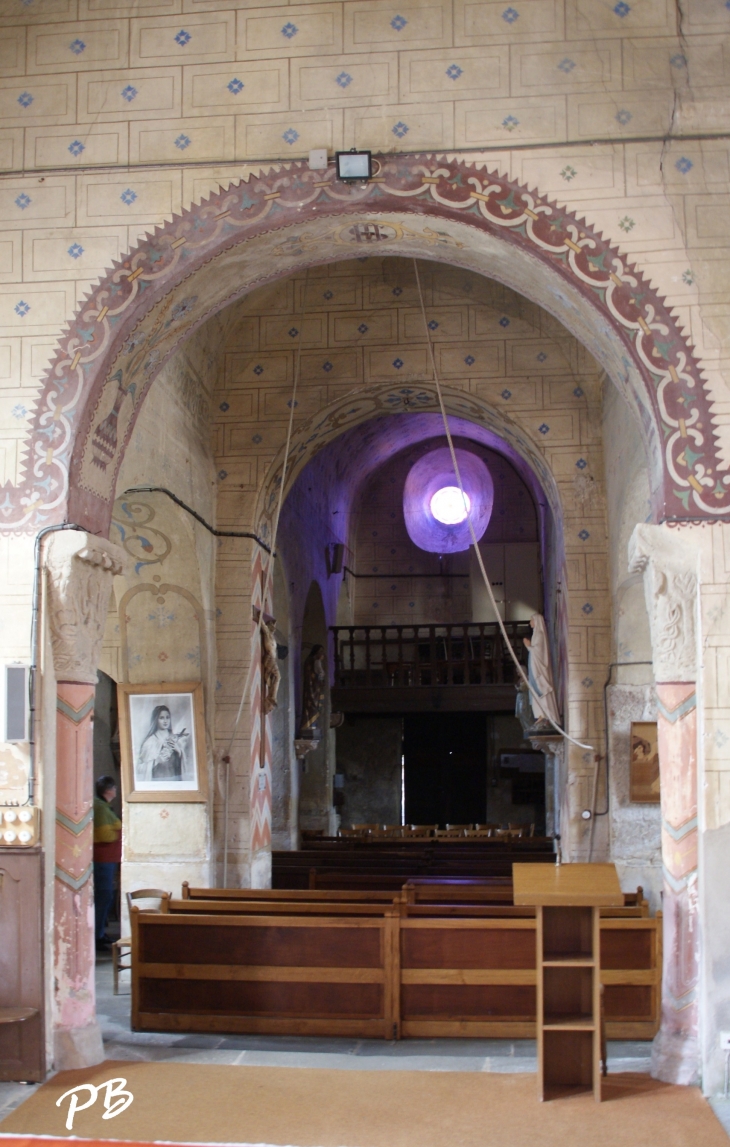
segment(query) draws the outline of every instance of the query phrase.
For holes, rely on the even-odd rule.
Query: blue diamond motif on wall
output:
[[[16,314],[18,314],[21,318],[26,316],[30,310],[30,306],[26,301],[20,300],[16,305],[14,309]]]
[[[578,537],[585,542],[590,536],[589,532],[584,528],[578,533]]]
[[[427,325],[429,330],[434,331],[438,328],[439,324],[436,320],[430,320]]]
[[[539,431],[542,435],[546,435],[549,431],[549,425],[544,423],[539,426]]]
[[[335,82],[343,89],[347,88],[352,81],[352,77],[348,72],[343,71],[335,78]]]
[[[619,0],[619,2],[615,5],[613,10],[615,14],[622,18],[626,16],[630,13],[631,9],[630,5],[624,2],[624,0]]]
[[[580,398],[584,396],[584,392],[582,388],[578,386],[573,390],[573,394],[576,398]]]
[[[463,70],[456,64],[451,64],[446,70],[447,77],[454,81],[455,81],[463,74]]]
[[[74,55],[79,55],[85,50],[86,46],[85,42],[77,38],[69,44],[69,49]]]
[[[536,356],[538,362],[542,363],[546,361],[548,356],[545,352],[541,351]]]
[[[407,125],[400,120],[392,129],[393,134],[400,139],[404,137],[408,133],[409,129],[408,125]]]
[[[330,361],[326,361],[323,365],[323,370],[328,373],[333,369],[333,365]]]
[[[68,254],[74,259],[78,259],[82,255],[84,251],[83,247],[79,243],[75,243],[70,246],[68,250]]]
[[[506,400],[510,399],[512,394],[512,393],[509,389],[504,389],[501,393],[501,397]]]
[[[391,26],[395,31],[399,32],[405,27],[408,22],[406,18],[401,15],[396,15],[391,21]]]
[[[328,301],[332,299],[333,297],[333,292],[330,290],[328,290],[323,293],[323,297]]]
[[[618,123],[623,126],[629,123],[632,118],[632,113],[625,109],[620,109],[616,114],[615,118]]]
[[[511,132],[515,128],[519,125],[519,119],[509,114],[502,122],[502,126],[507,130]]]
[[[237,95],[243,90],[245,85],[239,78],[234,78],[228,83],[227,88],[232,94]]]
[[[259,376],[263,373],[264,368],[259,364],[257,366],[253,368],[253,373]]]
[[[190,138],[184,134],[181,133],[174,141],[176,147],[180,150],[185,150],[191,143]]]
[[[294,338],[298,336],[299,332],[297,328],[293,327],[289,329],[288,333],[290,337]]]
[[[137,198],[137,193],[133,190],[128,188],[123,192],[121,193],[120,198],[125,205],[130,206]]]
[[[692,168],[694,166],[692,161],[686,157],[682,156],[675,164],[676,169],[683,174],[687,174]]]
[[[79,140],[75,140],[67,147],[72,156],[77,157],[81,155],[85,149],[85,144]]]
[[[292,39],[298,32],[297,26],[290,22],[288,22],[282,27],[281,32],[283,36],[288,39]]]
[[[582,685],[586,688],[590,688],[593,684],[593,680],[589,677],[585,677],[582,681]]]
[[[402,293],[402,288],[400,287],[397,287],[393,288],[392,293],[395,297],[399,297]]]
[[[299,137],[299,133],[293,128],[289,128],[282,134],[282,138],[288,145],[293,145]]]
[[[583,470],[587,467],[587,463],[585,459],[581,458],[576,462],[576,466],[579,470]]]
[[[400,370],[404,364],[400,358],[396,358],[393,362],[394,369]]]
[[[15,200],[15,205],[22,210],[26,208],[31,204],[32,200],[25,192],[19,194]]]
[[[500,326],[506,329],[510,325],[510,321],[508,317],[502,316],[499,321]]]
[[[224,480],[227,476],[227,472],[223,469],[218,472],[218,477],[220,480]]]
[[[131,85],[127,85],[121,92],[122,98],[127,102],[132,102],[138,93],[136,88]]]
[[[258,445],[259,444],[263,441],[262,437],[260,434],[256,434],[252,436],[252,441],[253,443]]]
[[[469,366],[473,365],[475,361],[475,358],[470,354],[465,357],[464,362]]]
[[[559,70],[560,70],[566,74],[568,74],[574,69],[576,65],[572,60],[568,58],[564,58],[557,66]]]
[[[589,603],[585,603],[582,607],[582,612],[587,615],[593,612],[593,606]]]
[[[18,96],[17,101],[23,108],[29,107],[32,103],[34,98],[32,94],[25,91]]]
[[[180,29],[174,38],[175,42],[180,46],[185,46],[192,38],[190,33],[184,29]]]
[[[510,6],[506,8],[502,14],[502,17],[504,21],[511,25],[519,18],[519,12]]]
[[[681,68],[686,66],[686,59],[684,55],[680,54],[676,54],[670,58],[670,64],[676,68]]]
[[[363,323],[361,323],[358,328],[359,333],[363,334],[367,332],[369,328],[368,328],[367,324]]]
[[[219,408],[223,413],[227,412],[229,408],[230,408],[228,402],[224,402],[220,404]]]
[[[27,408],[20,402],[13,407],[11,412],[14,417],[19,420],[24,418],[27,416],[28,412]]]

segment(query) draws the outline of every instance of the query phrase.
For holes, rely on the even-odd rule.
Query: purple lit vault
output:
[[[411,540],[422,550],[444,554],[468,550],[471,542],[468,519],[451,526],[438,521],[431,511],[431,499],[440,489],[457,485],[449,447],[441,447],[430,452],[413,465],[406,480],[403,496],[403,505],[406,527]],[[491,516],[494,497],[493,481],[485,463],[473,453],[462,449],[455,450],[464,490],[470,501],[472,522],[477,540],[481,539],[487,528]]]

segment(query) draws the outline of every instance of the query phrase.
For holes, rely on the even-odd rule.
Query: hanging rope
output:
[[[506,647],[522,680],[533,698],[539,702],[541,697],[531,685],[515,653],[498,610],[488,575],[485,568],[474,529],[469,504],[463,486],[437,370],[430,331],[428,324],[417,261],[414,257],[413,262],[424,326],[429,352],[430,360],[442,418],[457,482],[463,499],[472,543],[481,574],[498,624]],[[559,735],[578,747],[594,753],[594,748],[573,738],[548,716],[548,721]]]
[[[276,553],[276,545],[279,523],[283,502],[287,469],[291,442],[298,384],[300,373],[304,322],[306,314],[306,301],[309,267],[307,267],[305,273],[299,331],[290,409],[277,505],[272,527],[270,547],[270,559],[267,565],[252,654],[242,692],[241,699],[227,748],[222,760],[226,767],[224,794],[224,832],[223,887],[227,887],[228,851],[228,817],[230,761],[230,755],[244,709],[253,676],[254,670],[260,659],[256,655],[260,647],[261,632],[266,604],[272,580]],[[265,734],[265,727],[262,721],[262,738]],[[262,755],[265,750],[262,745]]]

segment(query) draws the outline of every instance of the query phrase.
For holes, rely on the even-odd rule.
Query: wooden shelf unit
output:
[[[569,864],[539,872],[530,872],[532,866],[515,864],[513,868],[514,904],[535,905],[537,932],[536,941],[538,1078],[539,1098],[545,1100],[578,1091],[592,1090],[596,1101],[601,1101],[601,987],[600,964],[600,908],[621,903],[622,897],[614,865],[600,864]]]

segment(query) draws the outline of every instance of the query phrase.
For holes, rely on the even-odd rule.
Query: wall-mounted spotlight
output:
[[[349,151],[336,153],[337,178],[345,182],[366,181],[372,178],[372,153],[368,151],[358,151],[355,147]]]

